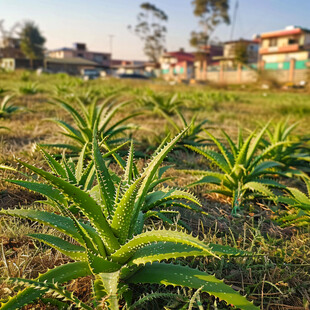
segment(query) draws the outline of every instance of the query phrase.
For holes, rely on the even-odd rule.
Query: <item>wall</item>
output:
[[[225,66],[205,66],[206,71],[203,70],[204,66],[196,67],[196,80],[205,80],[214,83],[239,84],[244,83],[253,83],[258,80],[257,71],[257,65],[253,66],[253,69],[239,65],[238,64],[237,68],[228,70],[223,67]],[[265,63],[263,65],[263,75],[267,80],[269,78],[283,84],[289,82],[297,84],[308,79],[310,71],[308,64],[310,64],[310,60],[296,60],[292,60],[283,62]]]

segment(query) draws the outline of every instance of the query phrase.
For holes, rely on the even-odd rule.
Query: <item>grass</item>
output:
[[[12,73],[0,73],[0,89],[7,90],[1,94],[0,98],[29,83],[38,83],[41,92],[32,95],[20,94],[18,98],[18,105],[27,108],[27,111],[12,115],[9,119],[1,119],[1,125],[11,130],[0,130],[0,163],[17,167],[13,160],[14,155],[37,166],[44,166],[44,161],[37,153],[33,152],[35,143],[65,143],[65,138],[58,134],[57,124],[41,121],[46,118],[56,118],[71,122],[70,118],[60,108],[47,103],[50,98],[55,95],[56,86],[66,85],[71,90],[77,90],[80,95],[92,89],[103,96],[116,90],[120,91],[125,99],[131,99],[149,89],[155,92],[179,93],[182,98],[191,98],[193,93],[205,93],[207,100],[189,101],[179,108],[188,121],[197,112],[200,120],[209,119],[205,127],[220,138],[219,129],[223,129],[233,137],[237,137],[239,126],[252,130],[271,119],[276,120],[289,118],[289,123],[301,122],[295,131],[300,135],[309,135],[310,111],[310,95],[306,90],[284,91],[234,86],[227,89],[215,89],[209,86],[193,85],[169,86],[162,82],[142,83],[135,81],[98,80],[85,82],[66,75],[45,75],[37,76],[32,73],[14,72]],[[281,228],[275,221],[278,211],[272,203],[266,200],[255,200],[244,204],[241,218],[231,218],[230,198],[214,193],[210,194],[201,188],[195,188],[194,193],[199,197],[208,216],[194,216],[186,211],[182,211],[182,219],[190,226],[195,234],[210,242],[234,246],[260,255],[244,258],[233,258],[229,260],[201,259],[186,259],[189,265],[211,273],[239,290],[263,309],[308,309],[310,301],[310,246],[309,227],[298,228],[294,227]],[[55,230],[42,231],[43,226],[23,220],[0,216],[0,273],[3,277],[16,276],[31,278],[48,269],[68,261],[67,257],[38,242],[31,241],[25,234],[42,232],[57,235]],[[158,145],[169,127],[166,120],[159,115],[150,112],[135,117],[134,122],[142,128],[133,134],[137,148],[147,156],[152,153],[152,148]],[[169,163],[175,165],[166,175],[177,177],[166,182],[171,186],[184,186],[194,180],[179,169],[196,169],[209,164],[200,157],[186,150],[179,149],[169,154]],[[15,172],[1,171],[0,188],[1,208],[9,208],[27,206],[43,209],[46,205],[35,203],[39,196],[6,183],[3,179],[12,177]],[[90,297],[91,280],[90,277],[68,283],[68,289],[86,301]],[[17,287],[4,281],[0,285],[0,300],[13,295]],[[131,109],[126,109],[117,114],[115,122],[131,114]],[[216,308],[214,299],[201,295],[211,310]],[[145,293],[148,289],[160,291],[160,287],[154,285],[135,293],[137,295]],[[57,306],[40,303],[37,309],[57,309]],[[163,225],[159,222],[151,221],[147,224],[151,227]],[[177,115],[171,115],[175,122],[182,126]],[[186,291],[188,299],[193,296],[193,292]],[[218,302],[217,309],[230,309],[224,307]],[[142,166],[145,160],[143,157],[138,163]],[[116,165],[110,165],[111,169],[117,170]],[[299,189],[304,189],[298,182]],[[62,96],[61,89],[57,95]],[[176,293],[176,289],[169,290]]]

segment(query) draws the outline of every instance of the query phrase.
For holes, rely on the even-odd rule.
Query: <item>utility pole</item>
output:
[[[113,40],[115,36],[115,35],[110,34],[109,36],[108,34],[109,38],[110,50],[111,56],[112,58],[113,46]]]
[[[232,24],[231,32],[230,36],[230,40],[234,39],[233,38],[234,30],[236,22],[237,12],[239,6],[239,2],[240,1],[236,0],[234,11],[233,19]]]

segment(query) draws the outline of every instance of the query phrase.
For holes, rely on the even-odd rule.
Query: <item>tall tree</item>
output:
[[[194,15],[199,18],[199,25],[202,31],[194,31],[191,33],[190,44],[195,47],[197,47],[208,44],[209,40],[217,25],[223,22],[229,25],[230,21],[228,12],[229,8],[229,0],[192,0],[192,4],[194,7]]]
[[[21,49],[25,55],[30,61],[30,62],[31,67],[33,67],[33,60],[43,58],[44,54],[44,44],[46,40],[45,39],[42,35],[39,29],[35,24],[33,21],[27,21],[22,25],[21,30],[19,36],[20,34],[20,41]]]
[[[165,24],[169,18],[164,11],[158,8],[154,5],[147,2],[145,2],[140,5],[141,11],[137,17],[137,24],[133,27],[128,25],[128,28],[134,32],[144,43],[144,53],[150,60],[157,63],[164,49],[165,39],[167,31]]]

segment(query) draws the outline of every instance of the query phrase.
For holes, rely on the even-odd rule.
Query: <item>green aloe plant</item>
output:
[[[177,93],[173,94],[167,93],[156,93],[152,91],[149,90],[147,95],[141,96],[143,97],[138,97],[138,102],[140,106],[152,108],[154,112],[163,112],[169,115],[171,115],[175,112],[176,108],[180,106],[183,102],[183,101]]]
[[[0,117],[4,118],[18,111],[23,109],[23,107],[16,106],[12,104],[12,102],[15,96],[13,95],[6,95],[2,100],[0,104]]]
[[[281,145],[270,152],[268,156],[269,159],[282,163],[283,165],[282,171],[288,173],[296,174],[301,175],[305,172],[310,172],[310,147],[306,143],[305,139],[297,137],[292,134],[293,130],[298,126],[298,122],[293,123],[292,125],[288,125],[288,120],[280,121],[273,125],[273,127],[266,130],[267,138],[262,140],[262,148],[271,147],[269,146],[275,145],[280,142],[285,142],[285,144]]]
[[[310,182],[308,178],[303,178],[307,188],[307,195],[299,190],[295,188],[289,187],[285,188],[288,194],[287,196],[281,196],[277,197],[277,201],[284,204],[288,206],[288,213],[284,216],[279,218],[278,222],[280,223],[282,227],[291,226],[306,226],[310,225]]]
[[[78,97],[75,105],[60,99],[55,99],[54,105],[55,103],[70,114],[74,122],[74,127],[65,121],[52,119],[56,124],[64,130],[61,134],[62,134],[68,138],[73,142],[66,144],[45,144],[44,146],[64,148],[71,150],[74,152],[81,152],[85,144],[88,153],[90,155],[94,128],[97,131],[100,143],[104,140],[111,145],[124,141],[124,138],[119,138],[119,136],[124,136],[127,130],[137,128],[136,126],[124,124],[127,120],[139,114],[137,113],[131,114],[112,124],[111,124],[114,116],[119,110],[129,103],[129,101],[125,101],[120,103],[116,102],[115,98],[110,97],[105,99],[101,105],[98,105],[98,98],[94,97],[91,103],[86,107],[83,101]]]
[[[92,151],[100,195],[93,199],[89,193],[70,183],[52,174],[23,162],[20,163],[46,180],[53,189],[61,190],[66,199],[74,201],[77,207],[84,216],[84,220],[78,220],[65,205],[54,199],[52,190],[50,197],[57,205],[59,213],[25,209],[1,210],[0,213],[30,219],[52,227],[61,232],[75,243],[70,242],[56,236],[41,234],[31,234],[30,236],[51,246],[75,261],[48,271],[34,280],[20,279],[12,279],[27,287],[1,306],[1,309],[17,309],[50,292],[85,309],[104,309],[119,310],[121,298],[128,307],[132,304],[130,288],[142,283],[148,283],[190,287],[215,296],[242,309],[258,309],[252,303],[224,283],[213,276],[201,271],[172,263],[162,263],[163,260],[194,256],[208,256],[215,257],[237,255],[244,253],[234,248],[212,244],[206,244],[198,239],[184,232],[166,229],[148,230],[141,223],[141,211],[148,193],[148,189],[158,171],[159,166],[169,151],[181,137],[184,131],[159,149],[142,173],[136,176],[132,175],[131,170],[132,160],[128,159],[124,175],[120,181],[114,181],[100,153],[96,138],[93,139]],[[73,279],[93,275],[93,307],[80,301],[63,287],[62,284]]]
[[[198,114],[194,114],[189,122],[187,121],[185,116],[177,109],[176,110],[175,110],[178,117],[181,124],[181,126],[171,117],[167,114],[163,112],[162,113],[162,114],[172,126],[176,131],[177,133],[181,132],[183,127],[189,127],[188,131],[185,134],[179,142],[178,144],[182,146],[187,144],[190,145],[200,146],[205,144],[206,140],[206,138],[200,134],[204,133],[203,132],[203,126],[209,121],[205,119],[201,121],[197,122],[197,118]]]
[[[243,140],[242,131],[239,132],[238,142],[234,143],[227,133],[223,130],[222,133],[226,139],[229,149],[218,139],[209,132],[205,130],[205,132],[215,144],[219,151],[215,151],[209,147],[203,148],[190,145],[187,145],[188,148],[200,154],[206,158],[220,170],[219,172],[198,170],[188,172],[194,174],[204,176],[198,181],[189,185],[192,186],[210,183],[215,184],[219,187],[212,191],[231,197],[232,197],[232,213],[236,214],[243,200],[252,193],[258,193],[264,196],[273,197],[272,187],[281,187],[283,186],[274,180],[274,176],[280,173],[279,168],[282,164],[272,160],[267,160],[269,154],[285,142],[278,142],[261,150],[260,145],[261,140],[269,124],[267,124],[261,131],[256,134],[256,131],[252,132],[245,141]]]

